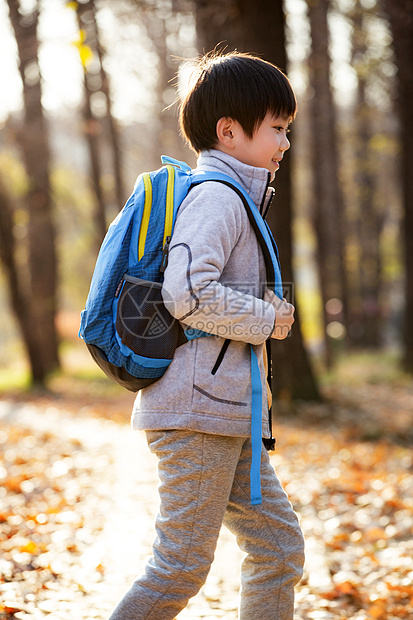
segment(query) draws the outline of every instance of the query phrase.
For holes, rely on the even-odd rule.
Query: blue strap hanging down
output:
[[[250,472],[250,483],[251,505],[262,504],[260,474],[261,453],[262,445],[262,384],[258,360],[252,345],[250,345],[251,353],[251,373],[252,395],[251,430],[252,456]]]
[[[274,292],[281,300],[283,297],[283,291],[280,267],[278,255],[278,250],[274,241],[269,227],[267,223],[262,217],[260,211],[242,186],[232,178],[223,173],[210,171],[198,171],[193,173],[191,181],[192,185],[196,185],[203,181],[208,181],[213,180],[221,182],[230,186],[246,201],[247,212],[249,211],[255,222],[255,224],[258,228],[269,253],[270,259],[274,269]]]
[[[251,427],[252,458],[250,472],[250,492],[252,505],[257,505],[262,503],[260,472],[262,441],[262,403],[263,391],[260,371],[257,357],[251,344],[251,374],[252,394]],[[220,181],[229,185],[244,197],[245,206],[254,219],[268,250],[274,271],[274,291],[278,297],[282,298],[283,294],[278,252],[270,230],[267,223],[263,219],[257,207],[241,185],[233,179],[222,173],[209,171],[192,172],[191,178],[191,184],[196,185],[205,180],[211,180]],[[188,173],[192,171],[186,164],[162,157],[163,163],[171,163],[179,166]],[[197,330],[189,330],[185,333],[189,339],[208,335]]]

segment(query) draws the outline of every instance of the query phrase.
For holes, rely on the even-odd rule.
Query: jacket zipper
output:
[[[215,375],[221,364],[230,343],[230,339],[226,339],[223,344],[220,351],[211,373],[213,375]]]

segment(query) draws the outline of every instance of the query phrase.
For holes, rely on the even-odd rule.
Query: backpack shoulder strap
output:
[[[191,187],[206,181],[214,181],[222,183],[232,188],[240,197],[245,207],[248,217],[263,251],[266,269],[267,286],[273,289],[279,298],[283,299],[283,292],[281,276],[281,272],[278,249],[269,227],[251,198],[241,185],[227,175],[217,172],[202,171],[193,173]],[[261,449],[261,419],[262,414],[261,407],[262,389],[257,358],[251,345],[251,377],[253,393],[252,414],[252,429],[253,461],[251,467],[251,503],[256,504],[261,503],[261,494],[259,468],[259,464]],[[269,421],[271,438],[262,440],[266,449],[270,451],[275,449],[275,440],[272,436],[272,411],[269,407]],[[271,383],[272,376],[271,363],[271,351],[270,340],[266,344],[268,360],[268,371],[267,380]],[[226,339],[214,368],[213,373],[222,360],[230,341]]]
[[[203,182],[208,181],[214,181],[219,182],[232,188],[238,195],[241,199],[245,207],[250,222],[261,246],[264,255],[266,268],[267,284],[268,288],[272,288],[278,297],[282,299],[283,295],[281,277],[281,272],[278,251],[276,244],[267,223],[263,219],[257,207],[243,187],[233,179],[227,175],[222,173],[209,171],[200,171],[192,174],[191,187],[198,185]]]

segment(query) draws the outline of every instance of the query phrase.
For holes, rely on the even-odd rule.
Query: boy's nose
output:
[[[288,136],[284,136],[284,137],[280,145],[280,149],[281,151],[285,151],[289,149],[290,147],[290,142],[287,137]]]

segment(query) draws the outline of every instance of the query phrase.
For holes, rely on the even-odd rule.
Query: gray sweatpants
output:
[[[251,506],[250,501],[250,484],[251,444],[250,439],[176,430],[147,432],[149,448],[159,457],[160,497],[160,511],[156,521],[157,536],[153,548],[153,556],[148,562],[143,576],[136,580],[110,616],[110,620],[173,620],[205,583],[213,558],[222,522],[236,535],[239,547],[247,554],[242,564],[240,620],[289,620],[293,618],[294,586],[300,579],[304,560],[303,537],[295,514],[269,460],[268,453],[263,448],[261,463],[262,504]]]

